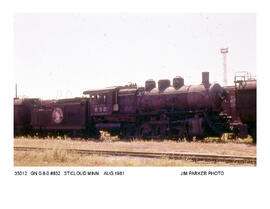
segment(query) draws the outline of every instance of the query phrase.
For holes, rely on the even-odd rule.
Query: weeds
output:
[[[26,152],[16,151],[14,153],[14,166],[212,166],[214,164],[204,163],[197,163],[190,161],[185,161],[166,159],[167,158],[159,159],[133,158],[123,157],[105,157],[97,155],[89,155],[91,156],[81,155],[76,153],[68,152],[64,150],[50,150],[48,151],[30,151]],[[227,164],[220,164],[220,166],[229,165]]]
[[[88,141],[66,137],[56,139],[50,136],[41,139],[33,137],[16,137],[14,140],[14,147],[31,147],[50,148],[51,150],[41,152],[35,151],[28,152],[14,151],[14,165],[27,166],[38,166],[42,165],[55,166],[191,166],[195,163],[191,163],[184,161],[178,161],[166,159],[161,159],[157,160],[129,158],[113,157],[108,158],[99,156],[82,156],[78,154],[65,151],[69,149],[100,150],[115,151],[146,152],[182,152],[205,153],[210,153],[245,156],[256,156],[256,145],[249,143],[245,143],[241,142],[237,143],[228,141],[225,143],[218,142],[213,139],[205,139],[209,141],[191,142],[166,140],[160,141],[135,139],[131,141],[121,141],[115,137],[107,138],[102,141],[88,140]],[[194,164],[200,167],[203,163]],[[106,135],[101,136],[106,137]]]

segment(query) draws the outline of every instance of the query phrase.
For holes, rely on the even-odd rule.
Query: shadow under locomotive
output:
[[[139,87],[135,84],[131,84],[127,86],[117,86],[101,89],[88,90],[82,93],[88,97],[54,100],[24,99],[14,98],[14,134],[28,134],[51,135],[66,134],[71,136],[88,137],[94,137],[98,138],[100,130],[106,131],[113,135],[117,135],[121,138],[147,138],[156,139],[165,138],[178,139],[185,138],[189,140],[195,137],[199,139],[206,137],[220,137],[223,133],[232,132],[238,133],[240,128],[232,128],[232,117],[225,112],[222,105],[228,98],[228,91],[217,83],[209,84],[209,72],[202,72],[202,83],[198,85],[184,85],[184,79],[179,76],[175,77],[171,86],[170,80],[166,79],[159,80],[157,88],[155,81],[150,79],[145,82],[145,87]]]

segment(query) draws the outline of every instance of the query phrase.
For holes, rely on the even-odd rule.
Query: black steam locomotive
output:
[[[117,135],[123,138],[185,138],[189,140],[195,137],[199,139],[210,136],[220,136],[225,132],[231,132],[230,126],[231,118],[222,111],[222,105],[228,96],[228,92],[217,83],[209,84],[209,72],[202,72],[202,83],[199,85],[184,85],[184,79],[178,76],[173,79],[172,86],[169,79],[159,80],[157,88],[155,81],[150,79],[145,82],[145,87],[137,87],[135,83],[127,86],[116,86],[103,89],[89,90],[82,93],[88,97],[54,100],[25,99],[23,100],[14,98],[14,128],[15,134],[25,133],[30,134],[38,133],[39,135],[56,134],[68,134],[72,136],[93,137],[98,137],[100,129],[107,131],[112,135]]]

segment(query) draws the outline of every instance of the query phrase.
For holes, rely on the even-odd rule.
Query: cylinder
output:
[[[209,84],[209,72],[202,72],[202,84],[206,85]]]

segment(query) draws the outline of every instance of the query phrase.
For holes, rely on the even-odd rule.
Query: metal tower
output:
[[[227,66],[226,59],[226,55],[228,52],[228,48],[221,48],[221,50],[220,50],[223,55],[223,60],[224,74],[224,86],[227,86]]]

